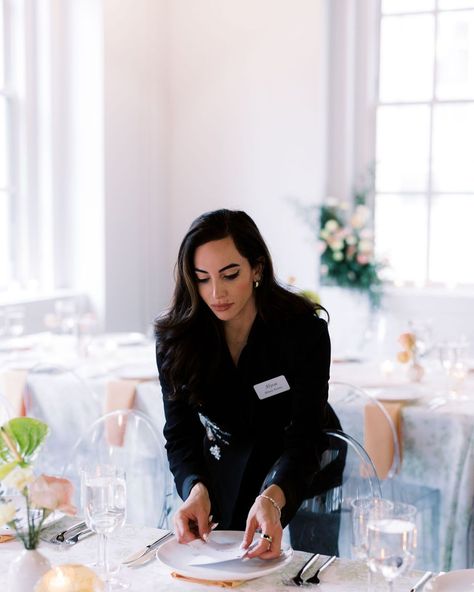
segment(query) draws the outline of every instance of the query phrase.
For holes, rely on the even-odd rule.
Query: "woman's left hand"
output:
[[[279,557],[281,553],[281,545],[283,529],[280,520],[280,513],[270,500],[260,496],[256,499],[249,512],[242,547],[247,550],[253,541],[254,535],[257,530],[261,531],[260,539],[255,547],[250,550],[245,556],[249,558],[272,559]]]

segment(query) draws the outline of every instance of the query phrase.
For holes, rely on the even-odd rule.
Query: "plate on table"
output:
[[[375,388],[365,388],[366,392],[377,399],[377,400],[389,402],[412,402],[418,400],[425,394],[419,387],[412,385],[386,385],[386,386]]]
[[[437,576],[432,582],[432,592],[465,592],[474,591],[474,569],[466,569],[462,570],[456,570]]]
[[[180,544],[173,538],[160,546],[157,551],[157,558],[168,567],[184,576],[209,580],[247,580],[268,575],[281,569],[292,560],[293,551],[290,547],[286,547],[278,558],[271,560],[251,559],[244,561],[238,558],[200,565],[190,565],[195,562],[198,554],[198,549],[191,544]],[[212,531],[209,540],[217,547],[222,547],[223,553],[227,555],[230,548],[238,550],[243,539],[244,531]]]

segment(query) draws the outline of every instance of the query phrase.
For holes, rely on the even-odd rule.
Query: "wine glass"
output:
[[[393,508],[393,504],[391,501],[376,497],[365,497],[352,500],[351,505],[351,519],[352,523],[351,540],[352,558],[368,561],[368,522],[370,513],[373,517],[377,513],[384,514],[382,513]],[[368,573],[368,589],[372,590],[372,572],[369,568]]]
[[[367,562],[370,570],[375,573],[381,573],[387,582],[389,592],[393,592],[393,583],[396,578],[413,566],[415,560],[417,540],[416,517],[416,508],[408,504],[393,502],[393,508],[383,510],[379,508],[369,512],[368,525],[368,537]]]
[[[107,585],[107,590],[115,590],[128,588],[128,584],[114,576],[111,572],[108,555],[108,536],[125,523],[126,515],[126,484],[124,470],[112,465],[97,465],[83,470],[81,474],[81,491],[83,512],[87,526],[94,532],[98,534],[98,560],[95,568]]]
[[[450,398],[458,400],[466,399],[466,395],[461,395],[461,390],[468,371],[467,366],[466,359],[469,342],[462,340],[457,342],[449,341],[440,343],[438,348],[440,361],[442,366],[446,373],[449,383],[449,394]]]

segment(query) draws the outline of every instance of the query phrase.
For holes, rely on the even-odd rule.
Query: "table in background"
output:
[[[466,564],[467,530],[474,507],[474,377],[472,373],[467,376],[462,392],[470,398],[465,401],[450,401],[431,410],[430,402],[446,393],[446,386],[442,375],[429,369],[422,382],[418,384],[411,383],[399,373],[383,378],[378,365],[367,363],[337,363],[332,365],[331,380],[346,382],[364,389],[368,392],[382,396],[383,390],[394,386],[405,394],[413,393],[420,397],[403,404],[401,412],[403,461],[400,477],[404,481],[437,489],[440,493],[440,559],[439,568],[445,571],[470,567]]]

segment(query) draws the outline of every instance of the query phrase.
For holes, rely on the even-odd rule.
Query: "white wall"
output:
[[[162,305],[167,302],[171,272],[168,267],[168,219],[166,185],[168,152],[166,122],[169,115],[166,99],[166,39],[167,33],[166,2],[158,0],[104,0],[104,63],[104,147],[105,241],[105,300],[104,309],[105,325],[108,330],[146,329]]]
[[[317,272],[315,250],[311,234],[287,199],[294,198],[311,204],[321,198],[325,184],[326,86],[326,2],[311,0],[226,0],[173,0],[169,2],[170,18],[170,35],[168,56],[170,125],[169,201],[171,252],[175,256],[182,236],[193,219],[204,211],[222,207],[246,210],[255,220],[269,244],[279,276],[284,281],[291,275],[296,276],[298,286],[307,287],[314,286]]]

